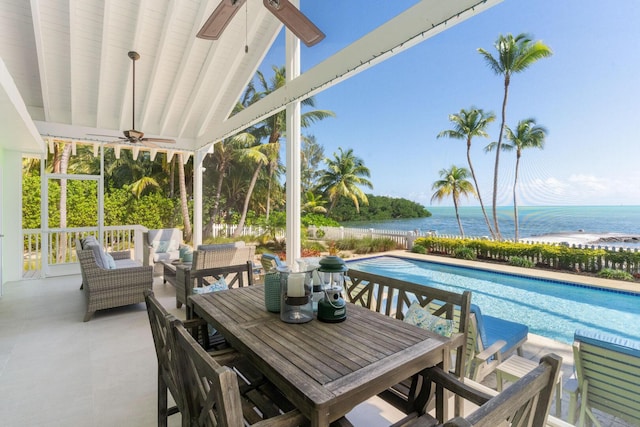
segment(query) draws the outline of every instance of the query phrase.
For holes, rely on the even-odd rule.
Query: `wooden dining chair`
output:
[[[158,365],[158,373],[157,377],[158,387],[158,426],[166,426],[168,417],[169,416],[183,411],[183,402],[177,384],[177,378],[173,363],[169,340],[169,330],[172,319],[181,322],[169,313],[165,309],[155,297],[152,291],[147,290],[144,294],[146,306],[155,347]],[[211,357],[215,357],[218,363],[229,364],[239,359],[240,355],[231,348],[207,353]],[[168,406],[168,390],[177,404],[170,408]],[[188,326],[195,326],[195,321],[187,321]]]
[[[396,427],[432,427],[436,426],[447,427],[492,427],[499,426],[522,427],[545,427],[552,398],[553,388],[557,381],[562,361],[560,357],[552,353],[542,357],[537,368],[524,376],[498,395],[494,396],[484,393],[462,382],[452,374],[448,373],[437,367],[426,370],[424,374],[426,383],[437,389],[447,389],[466,400],[480,407],[465,418],[461,417],[456,417],[440,425],[438,420],[428,413],[413,419],[410,416],[393,425]],[[441,403],[436,400],[436,413]]]
[[[242,395],[239,385],[239,377],[236,372],[227,366],[222,366],[209,356],[206,352],[178,321],[172,319],[170,333],[172,350],[175,357],[174,361],[177,372],[177,383],[184,401],[184,406],[182,422],[183,427],[203,426],[242,427],[246,425],[263,426],[277,426],[282,427],[302,425],[306,423],[305,417],[297,410],[290,410],[265,419],[260,418],[259,412],[268,416],[260,408],[258,412],[250,406],[256,402],[249,402],[248,395]]]

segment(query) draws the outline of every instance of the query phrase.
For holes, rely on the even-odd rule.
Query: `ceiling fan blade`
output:
[[[287,0],[262,0],[266,8],[275,16],[292,32],[309,47],[313,46],[325,38],[325,34],[297,8]]]
[[[199,38],[210,40],[217,40],[221,35],[224,30],[245,0],[222,0],[197,34],[198,39]]]

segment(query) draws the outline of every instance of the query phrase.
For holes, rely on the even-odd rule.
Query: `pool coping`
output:
[[[472,261],[433,255],[419,254],[404,250],[396,250],[360,256],[356,256],[346,259],[346,261],[352,261],[368,259],[383,256],[389,256],[419,260],[442,264],[520,276],[566,283],[573,286],[598,288],[615,292],[629,294],[633,296],[640,296],[640,285],[634,282],[625,282],[621,281],[567,273],[557,272],[540,269],[532,269],[479,261]]]

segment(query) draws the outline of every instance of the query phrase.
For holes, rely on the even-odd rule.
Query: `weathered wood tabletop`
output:
[[[195,313],[219,330],[236,349],[246,355],[292,402],[310,420],[312,426],[325,426],[343,416],[357,405],[397,383],[424,369],[441,363],[448,369],[449,339],[359,306],[348,304],[346,321],[338,323],[324,323],[315,319],[305,324],[289,324],[281,321],[278,315],[265,310],[263,285],[190,296]]]

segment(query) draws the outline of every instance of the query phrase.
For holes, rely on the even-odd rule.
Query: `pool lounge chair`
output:
[[[472,303],[470,309],[471,315],[467,346],[467,355],[465,376],[475,381],[481,382],[486,375],[494,371],[497,366],[504,359],[515,351],[521,356],[523,355],[522,347],[528,336],[528,326],[523,324],[483,314],[479,306]]]
[[[640,425],[640,342],[600,332],[585,330],[577,330],[574,335],[573,351],[577,381],[577,388],[574,393],[570,391],[569,422],[573,422],[575,418],[576,407],[579,397],[580,401],[578,426],[584,426],[587,416],[596,426],[600,427],[600,423],[594,414],[593,409],[605,412],[634,425]],[[570,385],[566,388],[571,390]]]

